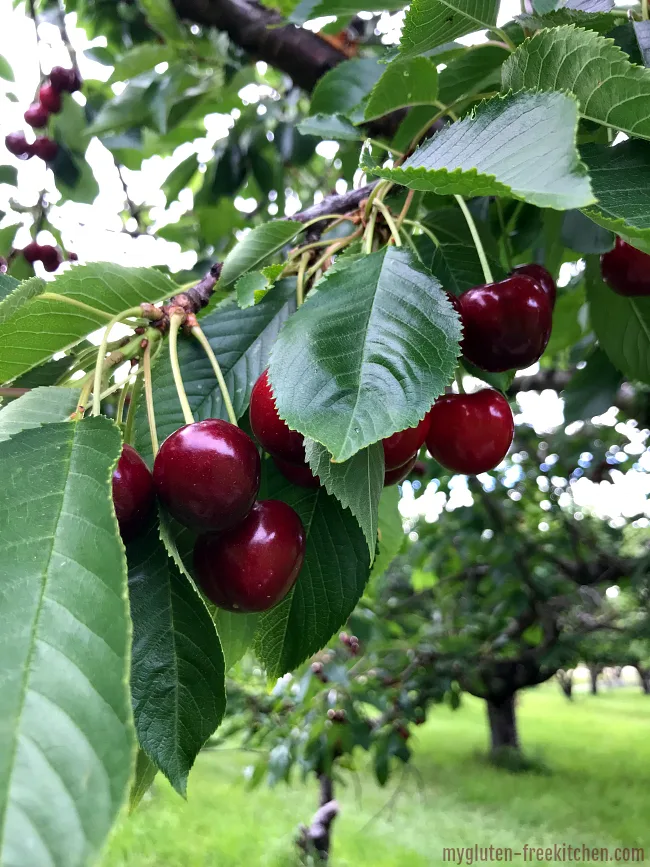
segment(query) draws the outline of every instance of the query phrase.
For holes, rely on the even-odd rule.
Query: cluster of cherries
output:
[[[237,426],[218,419],[209,419],[182,427],[167,438],[155,457],[153,476],[143,460],[131,446],[125,445],[113,476],[113,499],[122,537],[128,542],[144,524],[156,496],[177,521],[199,534],[194,547],[194,570],[203,592],[216,606],[235,612],[266,611],[284,598],[295,582],[303,562],[306,542],[304,528],[298,515],[287,503],[275,500],[257,500],[260,484],[260,457],[254,441]]]
[[[50,115],[58,113],[62,106],[62,94],[78,91],[82,85],[82,81],[77,71],[57,66],[52,69],[48,81],[41,85],[39,92],[39,101],[31,105],[24,113],[25,122],[35,129],[42,129],[47,126]],[[28,142],[23,132],[15,132],[7,135],[5,139],[5,146],[9,152],[21,159],[28,159],[35,156],[47,162],[51,162],[56,158],[58,151],[58,146],[56,142],[47,136],[40,136],[32,143]]]

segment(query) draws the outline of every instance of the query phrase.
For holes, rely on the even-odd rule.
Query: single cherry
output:
[[[522,274],[531,278],[545,291],[549,298],[553,307],[555,304],[557,289],[554,279],[548,270],[543,266],[536,263],[530,263],[514,267],[514,273]]]
[[[134,537],[143,527],[154,503],[155,495],[152,475],[143,459],[132,446],[125,444],[112,477],[112,493],[116,515],[123,540],[127,541]]]
[[[51,84],[43,84],[39,90],[39,99],[40,103],[45,109],[51,113],[57,113],[60,111],[62,102],[60,92]]]
[[[233,526],[243,520],[249,512],[258,494],[260,482],[260,458],[252,439],[238,427],[220,419],[209,419],[181,427],[164,441],[155,460],[153,476],[158,496],[173,517],[186,526],[200,532],[222,530]]]
[[[75,92],[81,88],[82,82],[80,75],[73,69],[69,69],[59,66],[54,66],[49,75],[50,82],[54,89],[60,92]]]
[[[422,445],[428,432],[430,423],[427,415],[416,426],[396,433],[382,440],[384,451],[386,470],[392,470],[403,466]]]
[[[650,295],[650,255],[630,245],[617,236],[614,249],[601,256],[601,271],[604,282],[615,292],[620,295],[629,297]]]
[[[431,425],[426,444],[429,451],[444,467],[462,474],[478,474],[492,469],[503,460],[512,442],[514,431],[513,415],[507,400],[501,393],[492,389],[484,389],[472,394],[449,394],[438,399],[429,413]]]
[[[35,128],[42,128],[46,126],[49,118],[49,113],[47,109],[39,103],[34,103],[24,112],[24,118],[26,123]]]
[[[58,153],[58,143],[46,136],[37,137],[31,147],[31,151],[33,155],[47,162],[53,161],[56,157]]]
[[[273,456],[273,460],[275,464],[285,478],[292,483],[299,486],[309,488],[316,488],[320,486],[320,482],[319,478],[315,476],[307,463],[298,464]]]
[[[23,132],[16,132],[8,134],[5,138],[5,146],[10,153],[22,159],[29,159],[33,154],[32,147],[27,141]]]
[[[227,533],[200,535],[194,547],[194,567],[200,586],[207,597],[219,607],[230,611],[245,612],[265,611],[273,607],[285,597],[296,581],[304,559],[306,540],[304,528],[298,514],[285,502],[274,500],[258,501],[242,522]]]
[[[384,487],[401,483],[406,479],[414,467],[417,460],[418,453],[416,452],[402,465],[392,469],[385,471],[384,483]]]
[[[473,288],[462,294],[460,300],[464,332],[462,351],[467,359],[481,369],[492,372],[497,372],[528,367],[540,358],[549,340],[552,324],[552,305],[546,292],[528,276],[517,274],[502,281]]]
[[[252,390],[249,411],[251,427],[254,434],[264,449],[270,454],[300,465],[304,464],[305,456],[302,434],[296,431],[292,431],[279,415],[266,369],[257,380]]]
[[[41,260],[41,246],[35,241],[31,241],[22,251],[25,260],[30,263]]]
[[[53,272],[57,270],[62,261],[62,257],[60,251],[54,246],[45,244],[40,246],[40,253],[39,257],[46,271]]]

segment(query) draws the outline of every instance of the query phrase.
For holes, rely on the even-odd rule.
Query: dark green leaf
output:
[[[448,63],[446,68],[440,73],[439,84],[439,99],[445,105],[449,105],[464,96],[487,90],[498,90],[500,85],[500,69],[504,61],[509,55],[509,51],[498,46],[480,44],[469,48],[462,54]]]
[[[436,280],[406,251],[392,247],[361,258],[318,283],[318,291],[285,323],[271,355],[270,375],[281,417],[297,430],[323,444],[337,461],[345,461],[365,446],[419,422],[453,376],[459,349],[460,328],[458,318]]]
[[[318,478],[329,494],[333,495],[346,508],[352,512],[363,532],[369,549],[370,561],[374,560],[377,542],[379,501],[383,490],[385,465],[382,442],[375,443],[360,451],[343,463],[333,463],[330,454],[323,446],[308,438],[305,443],[306,458],[313,472]]]
[[[19,284],[19,281],[9,275],[0,273],[0,302],[4,301],[4,299],[16,289]]]
[[[553,207],[560,210],[588,205],[594,201],[586,169],[579,159],[574,142],[578,118],[576,101],[569,96],[558,93],[519,93],[484,101],[474,114],[446,128],[424,144],[397,169],[369,168],[373,173],[413,189],[435,192],[441,194],[513,196],[541,207]]]
[[[353,16],[362,11],[375,12],[376,1],[370,0],[278,0],[282,5],[294,9],[289,16],[290,21],[297,24],[302,24],[307,20],[325,16],[335,16],[342,17]],[[382,10],[395,11],[402,9],[405,5],[404,0],[383,0],[380,4]],[[274,8],[278,8],[278,1],[270,4]],[[281,9],[285,15],[286,10]]]
[[[435,104],[438,92],[438,75],[436,65],[426,57],[417,57],[407,60],[398,60],[391,63],[375,85],[366,104],[365,121],[382,116],[401,108],[425,104]]]
[[[41,387],[28,392],[10,403],[0,411],[0,442],[3,442],[23,430],[39,427],[44,424],[66,421],[76,409],[80,390],[75,388]]]
[[[168,202],[171,202],[177,199],[182,189],[189,186],[190,182],[198,170],[197,156],[193,153],[174,168],[163,183],[162,188]]]
[[[363,102],[384,72],[386,68],[374,58],[346,60],[327,72],[319,79],[312,95],[310,110],[310,115],[331,115],[340,114],[355,122],[363,121]]]
[[[17,170],[14,166],[4,165],[0,165],[0,183],[10,184],[8,185],[16,186],[17,182]]]
[[[264,261],[277,252],[297,235],[303,228],[302,224],[296,221],[279,221],[264,224],[253,229],[231,250],[224,263],[219,282],[219,288],[224,289],[230,286],[241,276],[248,271],[258,268]]]
[[[563,393],[564,401],[564,417],[566,423],[590,418],[604,413],[614,404],[617,393],[623,379],[621,373],[613,366],[605,353],[597,347],[591,353],[587,359],[587,365],[582,369],[575,372]]]
[[[517,17],[517,22],[527,31],[534,31],[566,25],[573,25],[589,29],[601,34],[609,33],[620,23],[621,19],[618,15],[612,14],[606,11],[598,13],[592,13],[570,8],[566,6],[549,12],[545,14],[541,13],[535,14],[524,14]]]
[[[579,210],[570,210],[563,215],[560,240],[564,246],[583,254],[605,253],[614,247],[614,234],[606,229],[594,225],[591,219]]]
[[[592,31],[567,26],[542,31],[524,42],[503,65],[503,88],[516,90],[527,89],[546,91],[559,90],[572,93],[578,99],[581,115],[586,119],[617,128],[630,135],[650,139],[650,71],[631,64],[625,54],[610,41]]]
[[[586,301],[584,283],[580,282],[577,286],[561,295],[556,302],[553,312],[553,326],[551,336],[545,352],[546,356],[550,358],[561,352],[570,348],[582,337],[583,329],[580,320],[580,313]]]
[[[95,861],[127,793],[132,764],[133,737],[127,688],[129,627],[126,599],[126,567],[113,510],[110,485],[111,473],[122,448],[118,428],[103,417],[24,431],[0,445],[0,509],[2,577],[0,584],[0,703],[4,720],[0,732],[0,813],[4,819],[0,833],[1,863],[34,867],[82,867]]]
[[[478,368],[466,359],[462,358],[462,366],[469,375],[482,381],[505,394],[515,378],[515,371],[509,371],[496,373],[492,372],[488,372]]]
[[[172,41],[184,41],[186,37],[185,31],[175,11],[171,0],[138,0],[146,15],[148,24],[162,36],[166,39]]]
[[[490,29],[496,25],[497,16],[499,5],[498,0],[413,0],[405,18],[401,41],[401,52],[404,57],[413,57],[447,42],[478,30]]]
[[[297,511],[305,529],[307,541],[305,560],[296,584],[290,595],[272,610],[260,616],[255,642],[256,653],[271,677],[277,677],[295,668],[324,645],[347,619],[363,592],[369,573],[369,557],[363,534],[351,513],[321,487],[315,490],[295,487],[285,480],[269,459],[264,464],[263,482],[260,497],[284,500]]]
[[[65,98],[62,103],[61,111],[51,116],[54,135],[61,148],[63,144],[68,151],[83,158],[89,139],[87,133],[88,123],[84,108],[71,98]],[[79,162],[74,161],[80,176],[83,172],[79,167]],[[56,161],[54,166],[55,172],[58,165]]]
[[[140,744],[154,764],[165,774],[178,792],[185,796],[188,774],[200,749],[219,724],[225,711],[224,660],[214,624],[205,604],[192,584],[169,557],[152,522],[147,532],[128,546],[130,607],[133,624],[133,641],[131,685],[135,725]]]

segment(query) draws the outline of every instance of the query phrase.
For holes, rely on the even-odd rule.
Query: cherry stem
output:
[[[374,238],[374,233],[378,211],[373,209],[365,231],[364,242],[364,252],[368,254],[372,253],[373,242]]]
[[[388,207],[377,197],[373,203],[373,207],[377,208],[382,214],[391,232],[392,238],[396,247],[401,247],[402,245],[399,229],[395,223]]]
[[[143,381],[143,376],[139,372],[135,380],[131,394],[131,398],[127,415],[124,433],[124,442],[128,444],[132,444],[135,418],[138,400],[142,389]]]
[[[230,423],[237,427],[238,421],[219,362],[205,334],[199,325],[195,325],[191,330],[194,337],[198,340],[205,352],[211,364],[220,389],[223,401]]]
[[[124,409],[127,396],[131,386],[130,376],[123,385],[118,401],[116,409],[116,422],[121,426],[123,425]]]
[[[359,228],[353,233],[341,239],[337,242],[332,242],[323,254],[306,273],[306,279],[309,279],[321,270],[327,259],[334,255],[349,245],[352,241],[361,236],[363,229]]]
[[[297,307],[301,307],[304,302],[305,288],[305,274],[310,256],[309,252],[305,252],[301,257],[299,267],[297,278],[296,297]]]
[[[455,375],[455,379],[457,386],[459,394],[465,394],[465,389],[463,383],[463,377],[459,367],[457,369]]]
[[[176,313],[171,316],[169,334],[169,345],[170,361],[173,377],[184,419],[186,424],[193,424],[194,420],[182,379],[178,357],[178,347],[177,342],[179,330],[185,318],[185,314]]]
[[[154,408],[151,369],[151,344],[149,341],[144,349],[143,360],[143,379],[147,417],[151,440],[153,456],[156,457],[159,447]]]
[[[453,195],[462,211],[470,231],[483,272],[486,284],[490,284],[494,282],[492,274],[482,242],[473,218],[463,198],[459,195]]]
[[[505,222],[502,203],[498,196],[495,201],[497,213],[501,231],[501,237],[505,262],[508,271],[512,271],[513,266],[512,257],[512,251],[509,234]]]
[[[81,390],[76,410],[72,417],[73,420],[78,420],[83,418],[92,387],[92,380],[90,377]]]
[[[104,332],[99,348],[95,367],[93,391],[93,407],[92,412],[93,416],[99,416],[101,409],[101,391],[102,377],[104,370],[104,363],[107,351],[110,333],[114,325],[129,317],[138,316],[141,312],[141,307],[134,307],[120,313],[113,317],[108,323]]]
[[[428,236],[437,248],[440,246],[440,242],[433,232],[427,228],[424,224],[419,221],[404,218],[401,222],[407,225],[411,225],[419,229]]]
[[[396,224],[398,228],[401,228],[402,223],[406,217],[411,206],[414,196],[415,191],[412,188],[408,193],[405,200],[404,204],[397,219]]]

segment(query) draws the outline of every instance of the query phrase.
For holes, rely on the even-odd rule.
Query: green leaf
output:
[[[153,521],[146,533],[128,545],[127,554],[129,565],[129,593],[133,631],[131,687],[135,725],[141,747],[181,795],[185,796],[188,775],[198,752],[220,723],[225,710],[224,660],[214,623],[202,599],[192,584],[166,553]]]
[[[542,91],[559,90],[572,93],[578,100],[581,114],[585,119],[617,128],[630,135],[650,139],[650,71],[630,63],[625,53],[611,41],[589,30],[565,26],[542,31],[524,42],[504,64],[502,74],[504,89],[532,89]]]
[[[475,366],[465,358],[462,358],[461,363],[463,368],[469,375],[486,383],[495,389],[505,394],[512,383],[514,379],[516,371],[496,372],[491,372],[485,371]]]
[[[135,775],[131,787],[129,799],[129,811],[132,812],[138,807],[142,799],[150,788],[158,772],[157,768],[142,749],[138,747],[136,762]]]
[[[196,154],[192,154],[173,169],[163,183],[162,188],[168,203],[177,199],[181,191],[188,186],[198,170],[198,164]]]
[[[590,353],[585,367],[575,372],[563,393],[564,403],[564,418],[566,423],[590,418],[604,413],[614,404],[618,390],[623,380],[622,374],[612,365],[608,357],[600,348],[596,348]]]
[[[19,286],[19,281],[9,275],[0,273],[0,303]]]
[[[365,121],[383,116],[395,110],[416,105],[436,103],[438,88],[438,75],[436,65],[426,57],[416,57],[408,60],[398,60],[391,63],[373,88],[365,108]]]
[[[650,144],[637,140],[630,140],[613,147],[591,144],[581,147],[581,155],[588,166],[594,192],[599,202],[583,211],[589,218],[601,226],[626,237],[650,251]]]
[[[173,61],[175,55],[168,45],[157,43],[141,43],[130,49],[117,60],[112,74],[109,80],[109,84],[119,81],[127,81],[143,72],[150,70],[160,63]]]
[[[220,609],[216,609],[214,615],[216,627],[222,646],[225,659],[226,671],[230,670],[244,655],[248,649],[252,646],[257,628],[259,615],[254,613],[250,614],[235,613]]]
[[[417,425],[452,378],[459,352],[460,323],[438,282],[406,250],[390,247],[352,262],[320,282],[317,291],[285,324],[271,353],[270,376],[280,414],[290,426],[324,445],[338,462],[346,461],[361,449],[398,431]]]
[[[590,320],[600,345],[614,366],[628,378],[650,384],[650,297],[628,297],[620,296],[603,283],[601,279],[598,258],[589,258],[587,268],[587,295],[589,303]]]
[[[645,67],[650,67],[650,21],[646,20],[641,21],[633,21],[634,30]]]
[[[0,55],[0,78],[10,82],[14,82],[15,78],[13,70],[11,66],[4,56]]]
[[[340,114],[358,123],[363,121],[363,108],[361,104],[371,91],[386,69],[376,58],[357,58],[340,63],[323,75],[318,81],[312,95],[310,110],[310,115],[331,115]]]
[[[330,115],[318,114],[304,119],[298,125],[298,131],[304,135],[312,135],[325,140],[329,139],[343,141],[350,141],[363,140],[366,136],[364,131],[356,127],[342,116],[334,114]]]
[[[583,254],[605,253],[614,247],[614,233],[594,224],[585,213],[579,210],[572,210],[564,213],[561,226],[560,241],[562,246]]]
[[[14,166],[4,165],[0,165],[0,183],[8,184],[13,186],[17,186],[17,170]]]
[[[142,7],[149,25],[167,40],[183,42],[186,38],[186,33],[175,11],[171,0],[138,0],[139,5]]]
[[[56,159],[52,165],[52,170],[56,179],[57,187],[63,197],[74,201],[86,204],[92,204],[99,193],[99,188],[91,167],[82,155],[77,154],[60,145]]]
[[[588,205],[594,201],[586,169],[579,159],[575,144],[578,117],[576,100],[562,93],[519,93],[486,100],[469,116],[443,130],[423,145],[397,169],[368,167],[373,173],[413,189],[434,192],[445,195],[483,196],[487,195],[510,196],[543,207],[552,207],[560,210]]]
[[[403,57],[413,57],[459,37],[480,30],[493,28],[496,24],[499,5],[498,0],[413,0],[405,18],[401,41],[401,52]]]
[[[383,490],[379,503],[379,520],[377,556],[374,562],[370,576],[370,582],[378,580],[386,571],[394,559],[401,552],[406,540],[398,507],[400,497],[398,486],[389,486]]]
[[[299,515],[305,528],[307,544],[304,563],[295,586],[287,598],[270,611],[260,615],[254,649],[270,677],[277,677],[293,669],[326,644],[334,633],[344,624],[363,592],[369,573],[368,551],[362,532],[353,516],[322,487],[315,489],[298,488],[286,481],[270,460],[265,460],[260,498],[280,499],[292,506]]]
[[[0,704],[3,720],[0,730],[0,864],[36,867],[84,867],[95,860],[127,794],[133,754],[133,737],[127,685],[129,628],[126,598],[126,567],[111,499],[111,475],[122,446],[118,428],[103,416],[24,431],[0,445],[0,508],[2,580],[0,584]]]
[[[449,62],[444,70],[440,73],[439,84],[439,99],[445,105],[449,105],[465,96],[487,90],[498,90],[500,85],[500,69],[504,61],[509,55],[509,51],[497,45],[478,45],[468,48],[463,54]]]
[[[59,112],[51,116],[51,121],[55,138],[60,146],[64,144],[68,151],[83,158],[90,138],[87,133],[88,122],[84,108],[73,99],[67,98],[62,100],[62,107]],[[80,163],[74,163],[79,175],[83,172],[79,167]],[[57,162],[54,163],[55,174],[62,174],[57,171]]]
[[[282,281],[259,304],[242,311],[233,298],[217,306],[214,311],[201,319],[201,325],[218,359],[226,381],[236,415],[239,419],[246,412],[252,387],[267,365],[270,350],[283,323],[295,308],[295,280]],[[209,418],[228,418],[210,362],[197,341],[191,338],[181,337],[178,348],[179,360],[188,397],[194,417],[198,420]],[[157,429],[161,442],[184,423],[172,374],[168,351],[159,356],[153,371],[153,384]],[[152,459],[151,446],[145,408],[141,403],[136,414],[135,445],[146,461]]]
[[[127,268],[111,263],[96,263],[88,265],[80,265],[63,273],[49,284],[35,277],[25,282],[0,304],[0,381],[8,381],[41,363],[57,352],[65,350],[93,331],[106,324],[113,315],[143,302],[155,302],[172,295],[177,287],[169,278],[155,269]],[[40,297],[47,290],[48,297]]]
[[[66,421],[76,409],[80,391],[75,388],[49,387],[36,388],[13,401],[0,411],[0,442],[5,441],[23,430],[39,427],[44,424]]]
[[[379,501],[383,490],[385,468],[382,442],[375,443],[360,451],[343,463],[334,463],[327,449],[308,437],[305,442],[306,459],[314,474],[319,477],[322,486],[345,507],[352,512],[363,532],[369,549],[370,563],[374,560],[377,543]]]
[[[303,225],[297,221],[279,220],[274,222],[266,223],[251,230],[230,252],[224,262],[219,282],[219,288],[224,289],[228,287],[244,274],[259,267],[265,260],[280,250],[296,236],[303,229]]]
[[[553,326],[550,338],[545,351],[545,356],[551,358],[561,352],[570,348],[582,338],[583,329],[580,320],[580,313],[586,301],[584,282],[582,282],[570,291],[564,293],[558,298],[553,311]]]
[[[566,7],[550,11],[545,14],[526,14],[518,16],[515,20],[527,31],[534,31],[566,25],[574,25],[595,31],[601,34],[608,33],[621,23],[621,18],[617,15],[606,12],[600,12],[592,13]]]
[[[235,285],[237,296],[237,301],[240,307],[244,309],[259,303],[274,285],[275,281],[285,267],[281,264],[268,266],[259,271],[249,272],[238,279]]]
[[[341,17],[354,16],[359,12],[374,12],[377,4],[371,0],[329,0],[279,0],[266,4],[273,8],[279,8],[286,16],[288,9],[294,9],[289,16],[289,21],[296,24],[302,24],[308,20],[326,16],[334,16]],[[389,11],[401,10],[405,5],[404,0],[383,0],[380,4],[382,10]]]

